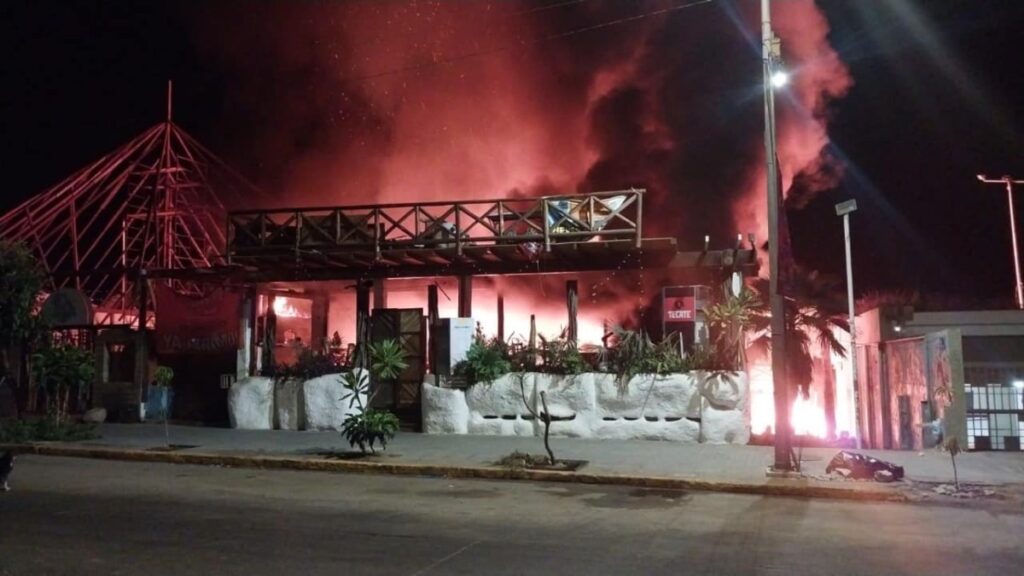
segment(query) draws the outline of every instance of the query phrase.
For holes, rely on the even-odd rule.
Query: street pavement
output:
[[[1019,574],[1024,561],[1024,513],[1018,508],[853,502],[578,485],[276,471],[63,458],[24,455],[17,462],[10,493],[0,493],[0,575],[90,574],[347,575],[382,574],[635,574],[894,575],[903,574],[952,575]]]

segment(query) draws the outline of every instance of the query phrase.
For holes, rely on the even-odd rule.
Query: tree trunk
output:
[[[549,463],[553,466],[556,462],[555,457],[549,443],[549,437],[551,422],[551,416],[546,403],[546,393],[542,390],[540,394],[543,410],[543,420],[545,425],[544,440],[545,449],[548,455]]]

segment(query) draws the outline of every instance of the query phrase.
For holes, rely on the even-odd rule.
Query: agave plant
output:
[[[406,354],[397,340],[388,339],[369,346],[371,371],[375,377],[382,379],[392,379],[397,377],[409,367],[405,359]]]

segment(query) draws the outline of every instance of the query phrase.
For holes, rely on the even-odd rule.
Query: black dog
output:
[[[7,450],[0,458],[0,488],[4,491],[9,491],[10,489],[7,481],[13,469],[15,457],[13,452]]]

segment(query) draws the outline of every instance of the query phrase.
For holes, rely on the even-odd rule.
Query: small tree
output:
[[[25,246],[0,240],[0,385],[10,376],[11,361],[10,354],[12,349],[34,339],[41,331],[41,322],[34,312],[38,297],[44,285],[44,275],[37,261]]]
[[[170,448],[171,444],[169,434],[169,423],[168,423],[170,408],[170,389],[174,376],[173,368],[165,366],[159,366],[156,370],[154,376],[158,385],[166,389],[164,397],[165,401],[163,409],[165,436],[167,447]]]
[[[349,407],[357,410],[346,417],[342,425],[342,433],[352,447],[358,446],[362,453],[375,453],[374,445],[379,442],[382,450],[386,450],[387,441],[393,439],[399,428],[398,418],[389,411],[369,408],[376,393],[370,391],[369,378],[365,372],[353,370],[344,374],[342,381],[346,391],[345,399],[349,400]],[[377,380],[390,380],[398,377],[409,365],[405,360],[405,352],[397,341],[390,339],[368,347],[370,355],[370,372]]]
[[[762,305],[760,300],[756,293],[744,286],[738,295],[727,293],[723,299],[705,310],[708,321],[711,327],[717,331],[715,342],[716,347],[724,359],[731,363],[736,370],[746,370],[746,343],[747,333],[755,324],[756,316]]]
[[[74,390],[78,393],[93,380],[95,368],[92,351],[71,346],[59,345],[45,347],[34,354],[32,368],[38,385],[41,386],[46,395],[47,412],[57,426],[63,424],[68,412],[71,391]]]
[[[536,419],[541,420],[544,424],[544,435],[543,439],[545,449],[548,455],[549,464],[553,466],[557,462],[549,441],[552,418],[546,402],[546,394],[544,390],[539,393],[543,409],[539,414],[530,404],[526,398],[525,386],[524,382],[526,374],[525,372],[520,372],[514,375],[518,380],[520,390],[524,405],[529,413]]]
[[[951,458],[954,480],[954,486],[957,491],[960,490],[956,457],[963,451],[957,434],[948,434],[943,430],[943,439],[939,447],[948,452]],[[950,386],[943,384],[936,388],[936,397],[944,401],[947,409],[954,403],[954,397],[953,392]]]

